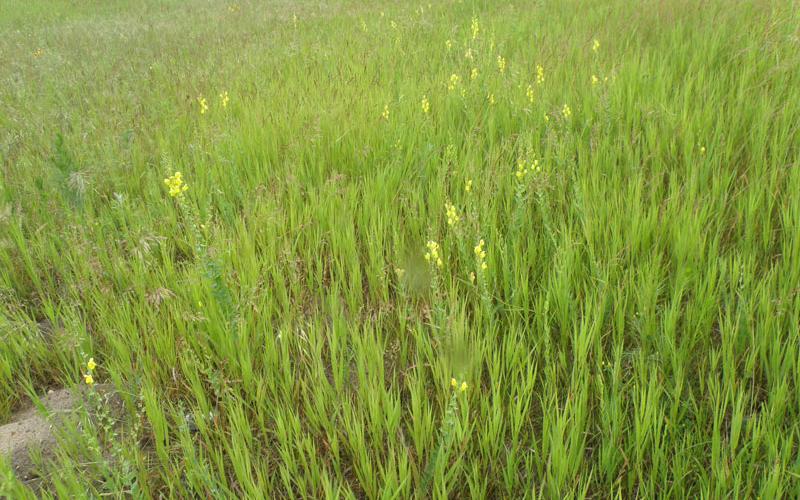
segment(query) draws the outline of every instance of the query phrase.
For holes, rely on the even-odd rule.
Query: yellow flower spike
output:
[[[544,70],[542,66],[541,65],[537,65],[536,70],[537,74],[536,78],[536,82],[539,86],[540,85],[544,83]]]
[[[164,184],[168,187],[169,191],[169,195],[174,198],[181,198],[188,189],[188,185],[186,185],[183,181],[181,172],[176,171],[171,177],[164,179]]]
[[[600,46],[600,42],[596,39],[594,41],[593,39],[592,50],[593,52],[597,53],[599,50]]]
[[[423,113],[428,114],[430,110],[430,103],[428,99],[427,95],[424,95],[421,102],[421,105]]]
[[[565,119],[568,119],[571,115],[572,114],[571,109],[568,104],[564,104],[562,109],[562,113]]]
[[[473,40],[477,38],[480,31],[478,20],[476,17],[472,17],[471,27],[472,37]]]
[[[87,363],[87,367],[89,371],[91,371],[95,370],[96,366],[96,364],[93,358],[90,358]]]
[[[199,107],[200,114],[205,114],[208,109],[209,109],[207,101],[203,96],[198,96],[197,100]]]
[[[453,226],[459,222],[460,218],[457,213],[457,208],[448,201],[445,203],[447,222],[449,226]]]
[[[501,74],[505,72],[506,66],[506,59],[502,56],[498,55],[497,59],[497,63],[498,69]]]
[[[488,266],[485,262],[482,262],[481,265],[481,270],[483,271],[487,270]]]
[[[473,80],[477,79],[479,73],[477,68],[472,68],[470,76],[470,79]]]
[[[95,383],[92,375],[90,374],[85,374],[84,376],[84,380],[86,384],[86,385],[91,386]]]
[[[467,382],[463,381],[460,386],[460,392],[465,392],[468,388]]]
[[[599,82],[599,80],[597,76],[596,75],[592,75],[591,78],[591,82],[593,86],[597,85]]]
[[[229,100],[228,91],[224,91],[219,95],[222,107],[225,108],[227,107]]]
[[[448,90],[451,91],[455,90],[459,85],[460,81],[460,77],[456,74],[452,74],[450,77],[448,85]]]
[[[457,386],[457,380],[455,378],[451,378],[450,384],[452,388],[456,388]]]
[[[534,103],[534,91],[532,86],[528,84],[526,94],[528,99],[530,103]]]
[[[388,105],[387,103],[384,107],[384,109],[381,115],[382,119],[386,120],[387,122],[389,119],[390,114]]]
[[[495,103],[495,98],[493,93],[489,93],[487,96],[487,99],[489,103],[489,105],[494,105]]]
[[[437,265],[437,267],[442,268],[443,266],[443,262],[441,258],[438,258],[436,263]]]
[[[465,184],[465,192],[469,193],[470,191],[471,193],[473,181],[471,179],[467,179],[466,183]]]

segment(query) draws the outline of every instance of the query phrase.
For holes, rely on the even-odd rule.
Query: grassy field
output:
[[[58,496],[367,498],[794,497],[800,490],[800,3],[785,0],[395,1],[0,0],[0,425],[33,396],[59,388],[113,383],[125,398],[125,414],[118,426],[85,416],[40,469],[46,491]],[[0,497],[32,494],[0,458]]]

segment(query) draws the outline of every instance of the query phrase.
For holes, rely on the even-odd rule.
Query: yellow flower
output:
[[[469,193],[470,191],[471,193],[473,181],[471,179],[467,179],[466,183],[465,184],[465,192]]]
[[[597,53],[600,47],[600,42],[596,39],[594,39],[593,42],[592,47],[592,51],[596,53]]]
[[[33,57],[37,58],[42,56],[44,52],[42,48],[37,48],[33,53]]]
[[[423,113],[428,114],[430,109],[430,103],[426,95],[424,95],[421,102],[422,109]]]
[[[474,284],[475,280],[475,273],[471,271],[469,275],[470,283]]]
[[[448,90],[451,91],[456,89],[459,85],[460,81],[460,77],[456,74],[452,74],[450,77],[448,85]]]
[[[435,262],[436,266],[440,268],[443,266],[443,262],[439,253],[439,245],[434,241],[428,241],[426,245],[428,251],[425,255],[425,260],[429,262]]]
[[[482,238],[474,248],[474,251],[478,265],[480,271],[485,271],[488,267],[485,261],[486,257],[486,253],[484,249],[485,242]]]
[[[90,372],[94,370],[96,368],[96,364],[93,358],[90,358],[88,362],[87,363],[87,367]]]
[[[445,203],[447,221],[448,225],[453,226],[459,222],[460,218],[457,213],[456,207],[448,202]]]
[[[487,96],[487,98],[489,105],[494,105],[495,103],[495,98],[493,93],[489,93]]]
[[[389,120],[389,114],[390,116],[389,107],[387,103],[384,107],[384,109],[381,115],[382,118],[387,121]]]
[[[506,66],[506,59],[502,56],[498,56],[497,59],[497,64],[499,71],[501,74],[505,72]]]
[[[701,146],[700,149],[700,153],[701,155],[705,155],[706,151],[706,150],[705,146]]]
[[[478,256],[482,253],[485,242],[482,238],[474,248],[474,252],[476,256]]]
[[[448,39],[445,43],[446,49],[449,51],[452,47],[452,41]]]
[[[450,383],[452,388],[456,388],[457,386],[457,380],[455,378],[451,378],[451,379]]]
[[[473,53],[471,48],[468,48],[464,55],[465,59],[472,60],[473,58]]]
[[[530,103],[533,103],[534,101],[534,91],[532,86],[530,85],[528,85],[526,93],[528,99]]]
[[[592,75],[591,78],[591,82],[593,86],[597,85],[599,82],[599,80],[597,76],[596,75]]]
[[[565,119],[568,119],[571,115],[571,108],[566,104],[564,104],[562,109],[562,113]]]
[[[473,16],[471,24],[472,40],[476,39],[478,35],[480,30],[478,20],[475,16],[474,18]]]
[[[90,374],[86,374],[84,375],[84,379],[85,383],[89,386],[91,386],[94,384],[94,380],[92,375]]]
[[[164,184],[168,187],[169,191],[169,195],[174,198],[181,198],[188,189],[188,185],[186,185],[183,181],[181,172],[176,171],[171,177],[164,179]]]
[[[229,101],[228,91],[224,91],[219,95],[221,103],[221,104],[223,108],[226,108]]]
[[[200,109],[200,114],[204,114],[208,109],[208,105],[207,101],[204,97],[200,96],[197,99],[198,104]]]
[[[478,76],[478,69],[476,68],[472,68],[471,72],[470,77],[471,80],[475,80]]]
[[[460,386],[460,390],[461,392],[465,392],[467,390],[468,386],[466,382],[464,380]]]
[[[536,79],[536,83],[540,85],[544,83],[544,70],[542,66],[541,65],[537,65],[536,70],[537,74]]]

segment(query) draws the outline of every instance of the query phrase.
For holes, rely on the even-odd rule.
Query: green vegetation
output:
[[[111,496],[353,498],[788,497],[800,494],[800,10],[796,1],[601,0],[391,2],[387,1],[33,0],[0,6],[0,425],[33,395],[58,387],[81,387],[93,356],[93,382],[115,384],[127,402],[123,426],[87,418],[41,466],[46,491],[61,497]],[[31,494],[4,462],[0,467],[0,496]],[[178,170],[187,189],[170,191],[163,181]]]

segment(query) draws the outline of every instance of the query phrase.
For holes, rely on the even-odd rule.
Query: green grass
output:
[[[34,392],[81,385],[89,356],[97,360],[96,382],[114,382],[127,399],[127,423],[118,431],[87,421],[42,468],[51,492],[65,498],[97,494],[181,497],[553,498],[570,497],[794,497],[800,492],[800,4],[784,0],[437,1],[433,2],[35,0],[0,4],[0,424]],[[180,170],[189,188],[182,200],[170,198],[162,180]],[[24,488],[0,463],[0,495],[21,496]],[[442,267],[424,260],[428,240],[438,242]],[[486,271],[472,248],[484,239]],[[445,204],[452,203],[459,221],[448,225]],[[41,335],[37,321],[55,324],[53,335]],[[452,390],[451,377],[469,387]]]

